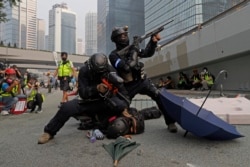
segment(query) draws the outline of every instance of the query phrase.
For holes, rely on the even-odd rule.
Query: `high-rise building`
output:
[[[106,50],[106,18],[108,10],[108,5],[109,1],[105,0],[98,0],[97,7],[98,12],[97,13],[97,44],[97,48],[98,52],[105,53],[107,53]]]
[[[21,48],[33,49],[37,49],[37,12],[36,14],[37,8],[37,0],[23,0],[20,2],[18,2],[16,6],[14,6],[10,7],[8,2],[5,3],[5,8],[4,6],[3,12],[6,13],[6,17],[8,21],[4,23],[1,23],[1,33],[0,31],[1,40],[6,44],[10,44],[11,46],[15,46]]]
[[[113,50],[115,49],[115,44],[110,40],[112,30],[114,27],[127,25],[129,28],[129,37],[131,42],[133,38],[133,36],[138,35],[144,35],[145,31],[144,25],[144,0],[126,0],[128,1],[120,0],[98,0],[98,39],[98,51],[104,51],[104,53],[108,54]],[[105,49],[101,46],[105,46]]]
[[[75,53],[82,55],[83,53],[83,40],[80,38],[78,38],[77,41],[77,52]]]
[[[49,50],[49,44],[48,46],[49,41],[48,43],[49,39],[49,36],[47,35],[45,35],[45,50]]]
[[[235,5],[244,0],[164,0],[166,1],[158,0],[145,0],[145,31],[147,32],[151,31],[156,28],[171,20],[174,21],[169,24],[165,28],[161,33],[162,38],[161,42],[164,43],[192,29],[196,26],[202,23],[219,14]]]
[[[49,42],[48,46],[50,51],[62,52],[64,51],[69,53],[70,54],[75,54],[76,52],[76,13],[70,10],[65,2],[60,4],[55,4],[49,12]]]
[[[97,52],[97,13],[90,12],[86,14],[85,19],[85,54],[87,55],[91,55]]]
[[[45,50],[45,20],[39,19],[37,19],[37,49],[40,50]]]

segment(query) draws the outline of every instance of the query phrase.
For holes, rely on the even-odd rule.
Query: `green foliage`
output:
[[[0,0],[0,22],[4,22],[8,21],[6,17],[6,13],[3,12],[4,8],[4,4],[5,2],[11,6],[9,7],[13,7],[13,5],[17,5],[19,1],[20,2],[22,1],[20,0]]]

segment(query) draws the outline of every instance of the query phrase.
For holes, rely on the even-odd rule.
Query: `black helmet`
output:
[[[107,138],[116,138],[120,136],[123,136],[129,133],[130,129],[129,128],[129,124],[125,117],[118,117],[118,118],[114,120],[108,128],[107,131]]]
[[[123,26],[125,27],[114,27],[112,31],[111,38],[112,42],[120,42],[116,40],[116,37],[124,33],[128,33],[128,26]],[[126,43],[128,40],[127,38],[127,40]]]
[[[89,60],[89,63],[88,63],[90,67],[91,70],[97,73],[101,73],[108,72],[109,70],[108,60],[106,55],[102,53],[97,53],[93,55],[92,55]]]

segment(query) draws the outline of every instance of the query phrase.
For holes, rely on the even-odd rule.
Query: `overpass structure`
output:
[[[160,77],[171,76],[177,83],[178,73],[181,71],[185,72],[190,77],[192,74],[192,69],[197,68],[200,73],[203,67],[207,67],[209,71],[216,76],[221,70],[226,70],[228,73],[228,80],[219,79],[218,83],[223,83],[224,90],[241,90],[250,91],[250,4],[249,0],[245,0],[245,1],[214,18],[196,27],[190,31],[167,43],[159,47],[154,56],[150,58],[142,59],[145,64],[145,70],[150,78],[156,83]],[[217,88],[222,85],[216,84]]]
[[[60,55],[60,53],[45,51],[32,50],[15,48],[5,47],[0,47],[0,61],[3,61],[10,65],[15,64],[20,68],[39,69],[47,69],[49,70],[56,69],[56,63],[61,60]],[[88,56],[80,55],[68,55],[68,59],[72,61],[75,67],[80,66],[89,58]]]

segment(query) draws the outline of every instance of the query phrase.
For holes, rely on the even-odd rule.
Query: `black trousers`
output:
[[[72,100],[62,104],[62,105],[55,115],[44,128],[44,132],[48,133],[52,136],[56,135],[57,133],[64,125],[69,119],[71,117],[82,115],[88,116],[93,118],[97,115],[100,120],[105,119],[108,117],[116,116],[120,115],[123,110],[128,107],[127,103],[122,99],[116,96],[113,96],[113,97],[109,99],[111,100],[115,103],[117,107],[113,108],[104,100],[95,101],[93,102],[89,102],[83,103],[77,99]]]
[[[175,122],[167,113],[165,108],[163,106],[159,96],[158,90],[154,84],[152,83],[150,79],[146,78],[147,79],[141,79],[127,83],[124,84],[129,94],[129,96],[131,99],[134,98],[135,95],[139,94],[146,95],[150,97],[156,102],[158,107],[161,111],[164,116],[165,122],[168,125]]]
[[[30,109],[35,109],[36,105],[37,106],[40,108],[42,108],[43,99],[41,94],[39,93],[37,93],[34,99],[34,100],[29,101],[27,104],[27,108]]]

